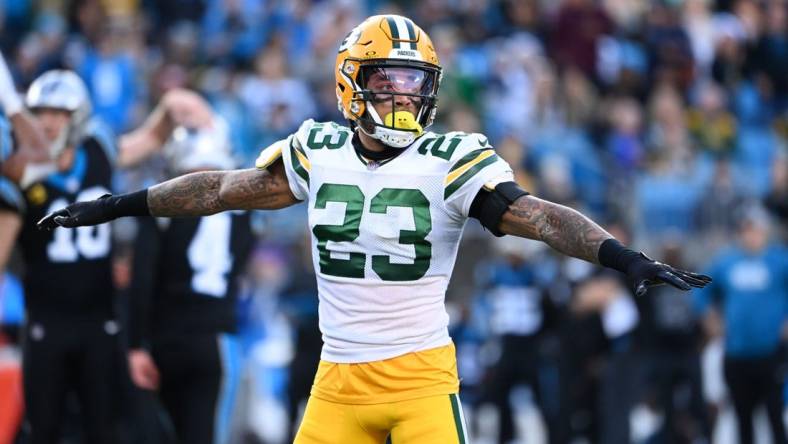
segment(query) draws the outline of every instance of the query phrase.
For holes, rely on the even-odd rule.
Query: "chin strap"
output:
[[[423,131],[421,127],[416,121],[412,113],[405,111],[399,111],[387,114],[386,119],[382,119],[368,100],[366,108],[376,125],[372,133],[365,131],[365,134],[380,141],[386,145],[395,148],[405,148],[409,146],[421,135]],[[403,130],[384,127],[387,126],[395,126],[394,123],[403,125]]]

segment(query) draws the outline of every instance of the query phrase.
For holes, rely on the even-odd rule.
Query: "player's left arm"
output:
[[[637,295],[642,295],[649,286],[668,284],[683,290],[688,290],[693,287],[704,287],[711,279],[707,276],[679,269],[653,260],[640,252],[636,252],[625,247],[610,234],[590,219],[574,209],[526,194],[514,199],[502,215],[498,227],[499,232],[542,241],[561,253],[621,271],[627,275]]]
[[[599,264],[598,252],[602,243],[613,236],[583,214],[571,208],[541,199],[531,195],[527,195],[519,198],[510,205],[508,210],[502,216],[499,228],[502,233],[531,239],[543,241],[561,253],[594,263]]]

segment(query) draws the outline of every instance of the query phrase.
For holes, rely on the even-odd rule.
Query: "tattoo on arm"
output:
[[[281,158],[265,170],[251,169],[235,171],[226,177],[221,188],[220,197],[225,204],[234,209],[278,209],[290,206],[300,201],[293,196],[287,181]]]
[[[290,191],[280,160],[267,170],[247,169],[243,170],[198,172],[179,177],[150,188],[148,194],[148,204],[152,215],[169,217],[209,215],[228,210],[241,209],[277,209],[286,207],[298,202]]]
[[[148,204],[151,215],[169,217],[210,215],[227,209],[220,199],[220,190],[222,179],[229,172],[221,171],[209,171],[193,173],[178,177],[162,183],[150,188],[148,192]]]
[[[500,229],[505,233],[543,241],[561,253],[594,263],[598,263],[598,252],[601,244],[607,239],[614,237],[598,225],[574,209],[530,196],[523,196],[510,205],[509,209],[502,218]]]

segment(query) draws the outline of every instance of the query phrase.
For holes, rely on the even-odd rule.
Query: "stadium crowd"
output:
[[[119,135],[138,127],[167,91],[182,87],[198,91],[227,122],[237,163],[249,167],[263,148],[293,132],[307,118],[345,124],[336,104],[333,66],[337,48],[349,29],[368,15],[385,12],[408,16],[431,34],[444,70],[435,131],[483,132],[531,193],[584,211],[624,242],[654,253],[656,260],[705,271],[715,279],[711,288],[685,293],[662,287],[636,299],[620,276],[519,239],[491,237],[475,222],[466,227],[464,255],[460,255],[447,295],[467,417],[477,442],[526,442],[675,443],[730,442],[752,440],[752,413],[763,403],[770,426],[756,429],[776,431],[772,443],[786,443],[783,417],[788,359],[788,135],[788,2],[781,0],[430,0],[397,2],[349,0],[0,0],[0,45],[21,93],[43,72],[56,68],[73,69],[87,84],[95,113]],[[232,442],[267,443],[286,442],[307,396],[320,351],[314,272],[309,259],[305,212],[297,208],[253,215],[254,245],[238,286],[238,326],[243,374],[232,417]],[[0,367],[13,366],[23,315],[20,260],[12,260],[0,284],[0,325],[3,330]],[[130,270],[135,250],[135,222],[115,221],[113,274],[122,305],[133,299]],[[114,175],[115,192],[131,191],[166,178],[166,160],[158,156]],[[21,424],[21,413],[12,407],[18,379],[3,375],[0,414],[6,424]],[[24,443],[24,427],[15,442]],[[117,391],[132,391],[130,382]]]

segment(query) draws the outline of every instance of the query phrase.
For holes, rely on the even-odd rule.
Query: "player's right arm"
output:
[[[11,124],[16,137],[17,149],[9,157],[4,157],[0,163],[0,174],[7,177],[15,183],[22,183],[29,165],[40,165],[50,163],[49,144],[37,120],[24,106],[15,86],[9,70],[2,53],[0,53],[0,105]],[[34,173],[31,168],[26,174]]]
[[[58,226],[73,227],[102,224],[120,217],[132,216],[181,217],[209,215],[228,210],[270,210],[284,208],[299,202],[291,192],[281,158],[264,169],[251,169],[197,172],[178,177],[143,190],[119,196],[106,195],[96,200],[75,203],[49,214],[39,221],[38,226],[44,229],[53,229]]]
[[[198,172],[176,178],[152,187],[148,191],[147,201],[150,215],[168,217],[209,215],[228,210],[272,210],[287,207],[299,202],[293,195],[289,187],[281,159],[264,170],[254,168],[239,170]]]

